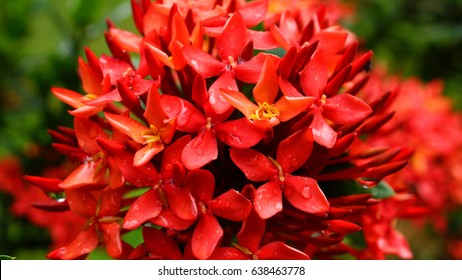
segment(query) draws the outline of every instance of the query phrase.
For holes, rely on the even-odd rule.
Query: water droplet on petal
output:
[[[311,189],[308,187],[304,187],[303,189],[302,187],[301,194],[304,198],[309,199],[311,196]]]
[[[282,210],[282,203],[279,202],[275,204],[274,207],[276,210]]]
[[[197,149],[196,152],[198,155],[202,155],[203,151],[201,149]]]
[[[227,201],[225,205],[225,207],[229,207],[230,205],[230,201]]]
[[[294,157],[291,161],[292,166],[296,166],[299,165],[299,161],[295,158]]]

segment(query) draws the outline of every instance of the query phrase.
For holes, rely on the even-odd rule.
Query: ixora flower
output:
[[[29,181],[61,200],[61,210],[72,211],[87,222],[73,241],[51,252],[48,256],[55,259],[84,258],[99,246],[104,246],[111,257],[129,259],[302,259],[335,257],[347,253],[358,256],[345,240],[349,234],[359,231],[371,232],[370,217],[379,208],[371,206],[394,195],[394,190],[382,179],[404,167],[410,154],[407,150],[371,147],[364,139],[387,121],[381,116],[390,95],[384,94],[377,98],[369,98],[362,92],[369,75],[367,71],[372,53],[360,51],[354,35],[333,23],[325,7],[318,8],[267,11],[276,4],[265,0],[204,2],[131,0],[137,33],[119,29],[110,23],[106,38],[111,54],[98,57],[86,49],[87,62],[79,59],[79,72],[85,94],[56,88],[51,91],[62,101],[73,107],[74,127],[50,131],[55,142],[52,146],[76,165],[65,177],[57,178],[27,177]],[[124,234],[141,229],[137,245],[125,243]],[[386,235],[375,234],[364,238],[371,244]],[[392,217],[380,221],[393,233]],[[408,257],[408,253],[400,250],[399,256]],[[132,56],[140,63],[132,63]]]

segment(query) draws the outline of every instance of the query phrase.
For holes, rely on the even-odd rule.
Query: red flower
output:
[[[304,164],[309,158],[313,144],[311,128],[298,131],[290,136],[279,144],[275,160],[251,149],[231,149],[230,154],[233,161],[244,173],[247,179],[256,182],[267,182],[258,188],[254,202],[256,212],[264,219],[268,219],[283,210],[282,197],[282,192],[293,206],[305,212],[317,214],[327,212],[329,205],[326,198],[320,189],[315,180],[302,176],[295,176],[291,174]],[[302,147],[304,152],[299,152]]]

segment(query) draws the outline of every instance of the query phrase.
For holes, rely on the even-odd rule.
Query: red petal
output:
[[[58,201],[51,199],[49,199],[45,201],[35,201],[31,203],[31,206],[35,207],[35,208],[51,212],[59,212],[66,211],[70,210],[69,204],[65,201]]]
[[[140,51],[140,47],[143,40],[143,38],[133,33],[120,29],[112,27],[109,31],[116,44],[118,44],[120,48],[129,52],[135,52],[139,53]]]
[[[195,221],[195,219],[193,220],[186,220],[182,219],[177,216],[169,209],[162,209],[162,211],[154,218],[149,221],[155,225],[165,228],[170,229],[181,231],[186,229],[190,227]]]
[[[85,217],[91,217],[95,216],[96,212],[97,200],[89,190],[83,190],[70,190],[66,191],[66,201],[68,202],[69,206],[72,211],[80,216]]]
[[[351,70],[351,65],[349,65],[344,68],[329,81],[326,86],[325,91],[326,96],[330,97],[336,95],[339,91],[348,77],[349,74]]]
[[[250,149],[242,149],[230,148],[230,155],[233,162],[243,171],[248,180],[259,182],[269,180],[278,176],[278,172],[276,168],[268,158],[264,155],[257,151]]]
[[[328,220],[330,221],[326,221],[326,223],[329,227],[328,230],[331,231],[338,233],[343,235],[355,232],[361,230],[361,227],[358,225],[347,221],[341,220]]]
[[[318,49],[322,49],[325,54],[328,55],[336,54],[344,48],[344,44],[349,34],[345,31],[329,30],[322,30],[313,37],[312,41],[320,41]]]
[[[306,96],[312,96],[320,99],[324,91],[326,85],[327,79],[327,65],[324,59],[323,52],[319,48],[315,51],[308,64],[301,74],[300,81],[303,91]]]
[[[124,219],[123,227],[128,230],[132,230],[138,227],[147,221],[155,217],[159,214],[162,209],[162,203],[159,197],[158,191],[152,188],[149,190],[134,201],[127,213]]]
[[[279,115],[278,119],[282,122],[288,121],[309,108],[314,102],[314,97],[295,97],[283,96],[275,103],[275,108],[279,111],[280,115]]]
[[[196,75],[192,87],[192,100],[201,106],[204,106],[206,103],[208,99],[208,92],[206,83],[204,77],[201,75]]]
[[[278,46],[277,42],[269,31],[263,31],[247,30],[247,35],[249,39],[253,42],[253,45],[254,49],[259,50],[267,50],[276,49]]]
[[[287,80],[281,76],[279,78],[279,85],[284,96],[291,97],[303,97],[303,95]]]
[[[80,149],[85,152],[91,155],[95,155],[101,151],[101,149],[97,143],[95,138],[107,138],[107,137],[102,128],[96,123],[86,118],[76,117],[74,119],[74,125],[76,136]]]
[[[265,17],[268,6],[268,0],[254,0],[256,1],[248,2],[243,6],[239,8],[239,12],[242,16],[245,22],[247,27],[251,27],[255,26],[261,22],[262,22]]]
[[[326,147],[327,148],[332,148],[335,144],[337,136],[337,134],[327,123],[324,118],[322,114],[319,110],[316,110],[315,115],[314,113],[314,118],[310,126],[311,129],[312,127],[313,136],[314,140],[319,144]]]
[[[97,160],[89,160],[84,162],[80,165],[59,184],[59,187],[66,189],[73,189],[90,186],[98,187],[106,185],[105,173],[106,169],[104,165],[104,159],[101,158]]]
[[[231,72],[226,71],[210,86],[209,93],[209,102],[211,106],[215,113],[219,114],[223,114],[232,109],[232,105],[226,100],[222,93],[222,89],[223,90],[237,91],[238,89],[235,79]]]
[[[153,255],[162,257],[162,259],[167,260],[177,260],[182,259],[182,255],[180,250],[176,242],[167,236],[165,233],[158,229],[150,227],[144,227],[142,232],[144,241],[146,245],[147,250]]]
[[[176,118],[176,127],[179,131],[186,132],[197,132],[206,125],[207,121],[205,117],[194,105],[187,101],[179,97],[168,95],[161,95],[161,101],[162,107],[163,107],[168,118]]]
[[[173,143],[165,149],[162,160],[161,173],[162,179],[165,180],[171,179],[174,177],[173,170],[176,166],[181,165],[182,167],[181,155],[185,146],[191,139],[191,135],[185,135]]]
[[[159,175],[157,171],[153,165],[149,162],[141,166],[135,167],[134,165],[133,167],[134,155],[125,150],[121,150],[116,152],[113,156],[119,169],[122,173],[126,180],[130,183],[138,187],[147,186],[152,186],[156,184],[159,179]]]
[[[245,219],[249,214],[252,207],[252,203],[245,197],[234,189],[231,189],[212,200],[208,204],[208,208],[213,214],[231,221],[241,221]]]
[[[352,64],[352,69],[350,73],[349,78],[346,80],[350,80],[354,78],[359,72],[363,70],[370,61],[372,56],[372,51],[369,50],[369,51],[360,56],[361,57],[356,58]]]
[[[108,121],[112,126],[126,135],[130,137],[138,143],[142,144],[146,141],[142,136],[143,131],[147,130],[148,128],[142,124],[135,120],[129,117],[123,115],[119,115],[105,112],[105,116]]]
[[[257,213],[253,209],[249,215],[244,221],[240,230],[236,237],[240,245],[246,248],[251,252],[256,252],[259,247],[265,231],[266,225],[265,220],[261,219]]]
[[[225,89],[221,89],[222,95],[226,100],[226,101],[241,112],[248,118],[250,118],[252,114],[256,113],[255,112],[259,107],[252,102],[242,93],[237,91]]]
[[[105,246],[108,253],[112,258],[117,258],[121,255],[123,250],[122,243],[120,236],[120,226],[117,222],[113,222],[111,223],[101,223],[100,222],[99,227],[101,231]]]
[[[258,80],[264,63],[268,54],[264,53],[259,53],[250,60],[240,64],[237,64],[234,70],[235,77],[239,80],[248,83],[255,84]]]
[[[255,102],[262,104],[266,102],[269,104],[273,104],[276,97],[279,91],[278,77],[276,73],[276,69],[275,64],[272,57],[268,56],[265,61],[261,70],[260,76],[256,85],[253,90],[253,95],[255,99]]]
[[[158,141],[158,142],[153,143],[150,145],[146,145],[137,151],[134,156],[133,163],[134,167],[139,167],[144,165],[148,163],[154,156],[161,152],[164,148],[164,146],[162,142]]]
[[[143,20],[143,26],[144,28],[142,33],[146,35],[154,31],[158,31],[163,27],[168,26],[168,15],[170,8],[165,5],[160,4],[156,3],[152,3],[147,10],[144,15]]]
[[[85,47],[84,49],[86,58],[87,58],[88,64],[90,68],[95,74],[97,78],[97,79],[101,80],[103,79],[103,75],[101,69],[98,57],[94,54],[94,53],[89,47]]]
[[[101,66],[101,70],[104,77],[109,76],[110,80],[110,84],[115,85],[117,85],[117,81],[123,79],[128,71],[133,71],[133,69],[131,65],[124,61],[119,59],[113,58],[112,56],[104,55],[104,54],[100,56],[99,62]],[[101,92],[104,93],[106,92]]]
[[[294,44],[293,44],[286,39],[283,33],[279,28],[278,26],[274,25],[273,24],[270,28],[270,32],[275,40],[278,44],[280,46],[285,50],[289,50]]]
[[[256,190],[256,194],[254,200],[255,210],[262,219],[267,219],[282,211],[283,207],[282,202],[282,196],[281,183],[276,179],[274,179],[261,186]]]
[[[238,148],[248,148],[253,146],[257,144],[265,135],[265,130],[263,130],[254,124],[246,118],[240,118],[240,119],[228,121],[224,123],[219,123],[215,124],[215,131],[219,139],[231,147]]]
[[[192,249],[194,256],[200,259],[204,260],[209,258],[215,249],[223,235],[223,230],[215,217],[209,214],[202,215],[197,224],[192,237]]]
[[[147,95],[146,109],[143,115],[150,124],[155,126],[159,129],[165,126],[164,120],[166,120],[167,116],[164,111],[160,98],[160,94],[156,86],[152,86]]]
[[[54,95],[63,102],[68,105],[74,108],[78,108],[81,107],[81,100],[82,100],[84,96],[74,91],[62,88],[58,88],[54,87],[51,90]]]
[[[357,133],[351,133],[346,135],[345,135],[338,139],[337,140],[334,146],[328,151],[329,157],[335,157],[339,156],[349,149],[348,148],[353,144],[357,137]]]
[[[348,65],[353,62],[353,60],[356,54],[358,47],[359,44],[358,41],[355,41],[355,42],[349,45],[345,50],[341,58],[337,64],[335,70],[333,74],[334,75],[338,73]]]
[[[57,178],[47,178],[43,177],[26,175],[24,178],[30,183],[40,188],[45,192],[58,193],[62,192],[64,190],[58,185],[60,184],[62,180]]]
[[[175,214],[180,218],[186,220],[192,220],[196,218],[198,213],[195,201],[191,194],[189,187],[183,186],[175,186],[171,181],[167,181],[163,183],[164,188],[163,189],[168,199],[169,205],[174,214]]]
[[[99,200],[99,209],[98,216],[100,217],[111,216],[115,216],[119,213],[122,202],[124,190],[122,189],[115,189],[105,188],[101,193]]]
[[[83,255],[87,254],[93,251],[97,247],[99,240],[94,226],[91,226],[85,231],[80,232],[74,240],[68,245],[63,248],[58,249],[54,251],[60,250],[60,259],[74,259],[78,258]]]
[[[217,159],[218,155],[217,143],[215,133],[212,129],[206,129],[201,132],[184,147],[182,154],[182,161],[186,168],[191,170],[200,168],[214,160]]]
[[[315,180],[310,178],[305,177],[297,176],[286,175],[284,185],[284,195],[294,207],[308,213],[312,213],[314,214],[326,212],[329,210],[329,204],[326,198]]]
[[[310,157],[313,146],[313,135],[311,129],[307,128],[294,133],[280,143],[277,151],[276,160],[281,166],[284,173],[291,173],[297,169],[305,163],[308,159]]]
[[[243,252],[236,248],[232,247],[220,247],[215,249],[213,253],[208,259],[211,260],[248,260],[248,256],[246,256]]]
[[[262,247],[259,251],[255,253],[258,259],[265,260],[310,260],[309,256],[302,252],[292,247],[291,247],[280,241],[276,241],[268,244]]]
[[[349,94],[343,93],[327,99],[325,104],[323,106],[323,116],[331,120],[337,124],[353,124],[359,122],[363,120],[372,113],[372,109],[363,101],[358,98],[353,96]]]
[[[193,196],[197,201],[207,202],[211,200],[213,196],[215,185],[215,179],[213,175],[209,170],[196,169],[189,172],[185,180],[185,188],[186,186],[190,189]]]
[[[200,49],[194,48],[186,44],[183,48],[183,55],[187,63],[195,70],[205,78],[208,78],[222,74],[226,68],[226,64],[220,61],[219,61],[209,54],[204,52]]]
[[[101,82],[97,77],[97,76],[84,61],[83,59],[79,57],[78,61],[79,67],[79,74],[82,82],[82,86],[84,90],[87,94],[101,95],[102,93],[102,87]]]
[[[218,50],[218,54],[222,60],[228,60],[229,57],[231,57],[236,61],[247,42],[247,38],[246,27],[244,20],[240,13],[235,12],[228,20],[224,27],[222,32],[216,39],[216,49]]]

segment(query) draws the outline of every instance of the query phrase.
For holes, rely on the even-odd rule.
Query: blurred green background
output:
[[[129,0],[22,0],[18,1],[0,0],[0,92],[2,99],[0,103],[0,159],[9,155],[18,156],[26,174],[40,174],[42,167],[59,162],[58,158],[50,158],[46,156],[51,140],[46,130],[58,126],[70,126],[72,120],[66,111],[67,107],[51,95],[50,89],[53,85],[80,91],[80,82],[77,76],[77,56],[83,56],[84,46],[88,46],[97,54],[108,53],[103,34],[106,28],[105,20],[109,18],[117,26],[134,31]],[[390,73],[395,73],[404,77],[417,76],[426,81],[437,78],[445,80],[445,93],[453,99],[456,107],[462,110],[462,23],[459,18],[462,13],[462,0],[392,0],[343,0],[358,7],[354,15],[343,20],[343,24],[353,30],[362,40],[365,48],[373,50],[375,63],[386,64]],[[24,219],[13,217],[9,210],[12,197],[0,192],[0,253],[14,256],[20,259],[43,259],[50,240],[45,230],[32,226]],[[416,258],[445,258],[444,254],[437,250],[441,240],[437,240],[429,247],[434,249],[416,254]],[[417,248],[420,244],[412,244]]]

